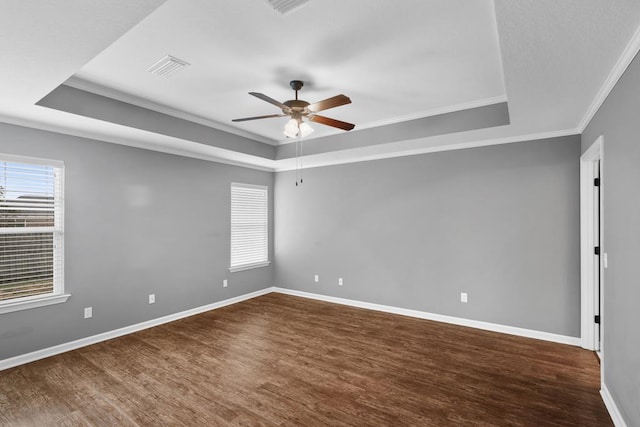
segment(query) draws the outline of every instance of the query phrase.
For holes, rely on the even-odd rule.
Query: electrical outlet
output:
[[[339,286],[343,286],[343,278],[339,278],[338,280],[338,284]]]
[[[603,255],[603,266],[604,268],[608,268],[608,254],[605,252]]]
[[[92,307],[86,307],[84,310],[84,317],[85,319],[93,317],[92,316]]]
[[[464,303],[467,303],[468,301],[468,297],[467,293],[464,293],[464,292],[460,294],[460,301]]]
[[[319,282],[319,275],[316,274],[314,277],[314,281],[317,282]]]
[[[228,281],[229,280],[225,279],[223,281],[223,286],[224,288],[228,287]]]
[[[149,299],[149,304],[154,304],[155,302],[155,294],[149,294],[148,301]]]

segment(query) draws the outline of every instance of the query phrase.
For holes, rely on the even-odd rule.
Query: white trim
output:
[[[97,134],[93,132],[71,127],[29,119],[0,115],[0,123],[18,126],[110,143],[164,153],[269,172],[278,172],[294,170],[293,158],[276,160],[268,159],[178,138],[172,137],[138,129],[129,128],[137,133],[138,137],[132,136],[124,137],[105,133]],[[581,134],[577,129],[565,129],[561,130],[512,136],[500,138],[477,139],[472,141],[385,153],[357,155],[345,159],[315,160],[314,157],[330,154],[332,152],[305,156],[305,169],[375,160],[462,149],[561,137]],[[371,148],[370,146],[351,149],[355,151]],[[237,160],[228,157],[237,156]],[[88,120],[96,120],[89,118],[82,118]],[[433,136],[426,139],[436,138]],[[395,141],[401,143],[406,141]]]
[[[59,202],[60,206],[54,221],[54,225],[58,223],[57,229],[54,233],[54,260],[54,274],[58,281],[54,280],[55,291],[60,295],[65,293],[65,240],[65,215],[66,193],[66,184],[64,162],[62,166],[57,168],[55,177],[59,190]],[[55,264],[56,257],[60,260],[57,266]]]
[[[445,114],[460,112],[471,109],[483,107],[507,102],[506,94],[495,97],[475,100],[460,104],[443,106],[424,111],[391,118],[374,121],[366,123],[359,123],[356,128],[350,132],[355,133],[361,130],[384,126],[392,125],[408,121],[422,119]],[[320,134],[305,137],[304,140],[310,140],[327,137],[343,133],[345,132],[338,129]],[[291,138],[277,140],[276,145],[284,145],[296,142]]]
[[[432,146],[406,150],[364,155],[343,159],[335,159],[314,161],[312,157],[305,158],[304,168],[309,169],[317,167],[323,167],[344,164],[348,164],[369,161],[440,152],[505,144],[548,139],[579,135],[576,129],[567,129],[563,130],[532,134],[518,135],[500,138],[479,139],[473,141],[436,146]],[[294,158],[281,159],[277,161],[274,171],[279,172],[290,171],[296,169],[293,163]],[[331,155],[331,151],[326,153],[319,153],[318,155]],[[397,141],[396,143],[401,143],[405,141]],[[285,161],[290,161],[288,166]]]
[[[229,272],[235,272],[262,267],[269,265],[269,190],[268,186],[244,183],[230,182],[230,245]]]
[[[251,184],[235,182],[231,182],[231,186],[234,187],[242,188],[255,189],[259,190],[268,191],[268,186],[264,185]]]
[[[41,227],[26,226],[19,228],[8,227],[0,229],[0,235],[18,235],[32,233],[51,233],[53,241],[53,252],[51,258],[53,272],[52,291],[47,293],[8,299],[0,301],[0,314],[8,313],[62,303],[66,302],[71,295],[64,292],[65,285],[64,278],[64,217],[65,195],[65,172],[64,161],[28,156],[8,154],[0,154],[0,163],[16,163],[22,165],[32,165],[43,166],[52,169],[53,175],[53,207],[54,221],[53,226]],[[38,178],[33,178],[32,183],[37,186],[42,184]],[[5,190],[11,191],[11,186]]]
[[[577,127],[578,133],[583,133],[585,129],[593,118],[619,80],[640,50],[640,26],[636,31],[619,58],[584,115]]]
[[[390,306],[347,299],[288,289],[273,286],[272,291],[278,293],[345,305],[406,316],[452,324],[462,326],[531,338],[547,341],[576,346],[580,346],[580,338],[515,327],[437,314],[421,311]]]
[[[153,137],[154,141],[144,140],[140,137],[132,136],[125,137],[104,133],[98,133],[68,126],[17,117],[11,117],[0,114],[0,123],[55,133],[125,146],[163,153],[208,161],[262,171],[274,172],[276,161],[217,147],[138,129],[127,128],[136,132],[138,136],[143,135],[148,139]],[[236,160],[229,158],[231,156],[239,156],[243,159]],[[82,117],[87,120],[98,120],[89,118]],[[175,144],[181,144],[180,148]],[[183,148],[187,144],[189,148]]]
[[[153,137],[157,142],[146,141],[140,138],[115,136],[104,133],[100,134],[71,127],[16,117],[12,117],[0,115],[0,123],[18,126],[104,142],[213,162],[269,172],[280,172],[294,170],[293,158],[289,159],[272,160],[235,152],[229,150],[146,131],[135,129],[140,135]],[[357,155],[346,159],[318,160],[312,159],[317,155],[305,157],[305,169],[368,161],[455,150],[562,137],[566,136],[581,135],[577,129],[565,129],[554,131],[511,136],[500,138],[477,139],[473,141],[386,153]],[[242,160],[233,160],[228,158],[229,154],[242,157]],[[182,147],[168,145],[179,141]],[[320,153],[319,155],[326,155],[332,153]],[[368,147],[361,147],[352,150],[357,150]],[[184,148],[185,144],[191,148]],[[288,160],[291,164],[287,165]]]
[[[480,329],[520,336],[576,346],[580,346],[580,340],[574,337],[472,320],[389,306],[358,301],[293,290],[273,286],[264,289],[181,312],[169,315],[66,343],[10,358],[0,360],[0,371],[8,369],[87,346],[184,318],[220,308],[264,295],[274,292],[289,295],[384,312]],[[600,393],[607,409],[616,427],[623,427],[627,426],[614,400],[603,381]]]
[[[196,123],[274,146],[293,142],[289,139],[275,139],[252,133],[236,127],[228,125],[181,110],[157,103],[92,82],[72,75],[63,85],[87,92],[102,96],[167,115]],[[356,131],[381,126],[394,124],[412,120],[450,113],[507,102],[507,95],[502,95],[494,97],[475,100],[455,105],[449,105],[406,115],[357,125]],[[341,133],[341,131],[335,131],[316,136],[304,138],[308,140]]]
[[[3,161],[21,163],[42,166],[47,166],[55,168],[64,169],[64,161],[43,158],[10,154],[0,153],[0,157]]]
[[[157,103],[101,85],[73,76],[62,84],[70,87],[97,95],[105,97],[167,115],[233,134],[255,141],[271,145],[276,145],[275,140],[259,135],[228,125],[212,120],[181,110]]]
[[[8,313],[18,311],[51,305],[62,303],[65,303],[71,295],[69,294],[61,294],[57,295],[53,295],[30,297],[28,299],[18,300],[8,303],[4,303],[0,304],[0,314]]]
[[[594,262],[593,249],[596,239],[594,235],[594,219],[593,208],[594,204],[593,185],[594,174],[593,167],[593,162],[602,159],[603,136],[600,136],[580,158],[580,215],[581,237],[580,241],[581,273],[581,347],[590,350],[597,350],[596,329],[594,323],[596,296],[594,271],[596,266]],[[604,252],[602,242],[602,220],[600,226],[600,235],[598,239],[602,255]],[[600,189],[601,205],[603,197],[601,184]]]
[[[191,309],[132,325],[88,337],[40,350],[6,359],[0,360],[0,371],[69,351],[139,331],[163,324],[233,304],[264,295],[272,292],[272,288],[266,288],[261,290]]]
[[[615,426],[618,427],[628,427],[624,419],[606,385],[603,382],[600,392],[602,398]]]
[[[251,269],[264,267],[270,265],[270,261],[265,261],[263,262],[256,263],[250,264],[246,264],[234,267],[230,267],[229,270],[232,273],[238,272]]]
[[[192,309],[158,318],[62,344],[6,359],[0,360],[0,371],[87,346],[177,320],[268,294],[273,292],[373,310],[446,323],[520,336],[576,346],[580,346],[580,340],[576,338],[550,333],[454,317],[407,309],[346,299],[287,289],[274,286]]]

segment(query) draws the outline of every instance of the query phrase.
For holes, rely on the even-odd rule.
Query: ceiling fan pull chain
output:
[[[296,140],[294,143],[296,151],[295,167],[296,181],[296,186],[298,186],[298,175],[299,171],[298,170],[299,152],[299,148]]]
[[[300,183],[303,183],[303,173],[304,169],[303,164],[303,144],[301,136],[299,136],[300,152]]]

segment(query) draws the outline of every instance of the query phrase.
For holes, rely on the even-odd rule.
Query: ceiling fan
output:
[[[352,103],[350,98],[342,94],[311,104],[306,101],[298,99],[298,92],[303,86],[303,82],[299,80],[294,80],[289,83],[291,87],[295,92],[295,99],[286,101],[282,103],[261,93],[253,92],[249,92],[249,94],[272,104],[278,107],[282,110],[282,114],[276,114],[244,118],[231,120],[234,122],[239,122],[269,118],[290,116],[291,118],[285,127],[284,133],[287,137],[306,136],[314,130],[302,119],[348,131],[353,129],[356,125],[316,114],[321,111]]]

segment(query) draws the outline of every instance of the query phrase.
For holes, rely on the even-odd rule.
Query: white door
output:
[[[593,264],[594,270],[593,275],[594,279],[594,324],[595,350],[599,352],[601,348],[600,344],[602,339],[602,332],[600,316],[601,310],[601,297],[602,293],[600,275],[601,277],[601,258],[602,254],[600,246],[600,160],[593,161],[593,169],[594,182],[593,189],[593,217],[594,255],[594,260]]]
[[[604,284],[601,267],[606,267],[606,263],[601,262],[601,258],[606,259],[603,248],[604,243],[601,238],[602,234],[602,220],[604,213],[601,207],[601,202],[604,196],[602,178],[602,170],[604,159],[602,150],[603,142],[602,135],[580,156],[580,219],[581,227],[580,250],[581,278],[581,346],[586,349],[599,351],[599,356],[603,350],[604,337],[603,320],[603,302],[604,295],[602,288]]]

